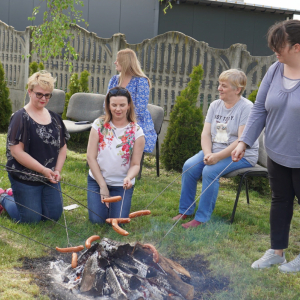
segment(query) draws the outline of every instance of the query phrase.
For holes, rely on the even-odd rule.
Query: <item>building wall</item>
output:
[[[208,43],[210,47],[222,49],[225,49],[236,43],[247,44],[247,50],[254,56],[272,55],[272,51],[267,47],[266,35],[268,28],[276,22],[287,19],[285,15],[258,12],[235,10],[231,8],[188,4],[182,3],[178,5],[174,4],[172,10],[168,10],[166,15],[160,9],[158,32],[160,34],[170,31],[178,31],[190,36],[199,41],[204,41]]]
[[[83,12],[83,18],[90,24],[87,28],[84,23],[78,24],[81,26],[103,38],[110,38],[114,34],[119,32],[125,34],[126,40],[130,43],[139,43],[145,39],[150,39],[157,35],[158,16],[159,4],[158,0],[84,0],[84,7],[78,6],[78,9]],[[42,23],[43,14],[46,9],[46,2],[38,0],[0,0],[0,20],[5,23],[13,27],[19,31],[24,31],[27,26],[36,25]],[[28,20],[29,15],[30,17],[35,6],[40,6],[40,11],[34,22]]]

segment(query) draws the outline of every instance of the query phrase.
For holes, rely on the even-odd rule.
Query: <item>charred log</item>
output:
[[[122,270],[115,265],[113,265],[113,269],[123,289],[128,290],[135,290],[140,287],[141,283],[141,281],[135,276],[134,275],[123,272]]]
[[[78,266],[79,266],[86,263],[89,257],[92,256],[97,250],[99,253],[100,249],[99,243],[96,243],[92,245],[91,248],[86,250],[79,256],[78,261]]]
[[[80,287],[80,291],[82,292],[86,292],[90,290],[93,286],[95,282],[96,276],[97,270],[98,272],[97,252],[96,252],[91,256],[90,256],[86,263],[83,273],[82,279]]]
[[[100,243],[101,248],[100,252],[102,257],[107,258],[120,258],[132,252],[133,248],[130,244],[122,244],[118,242],[111,240],[107,238],[103,238]]]
[[[149,278],[153,277],[157,275],[157,270],[156,270],[152,267],[148,266],[145,264],[129,256],[125,257],[127,258],[124,258],[126,261],[119,259],[115,259],[114,262],[120,267],[130,271],[131,272],[143,278]]]
[[[113,270],[112,267],[108,267],[106,270],[106,275],[107,281],[113,291],[113,297],[119,300],[124,300],[128,299],[126,295],[123,291],[119,282],[116,275]]]

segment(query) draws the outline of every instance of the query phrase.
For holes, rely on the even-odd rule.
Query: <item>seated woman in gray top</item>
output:
[[[265,76],[260,86],[254,106],[242,136],[238,145],[232,153],[233,160],[237,161],[242,158],[247,146],[251,147],[265,126],[265,145],[268,156],[267,162],[272,193],[272,199],[270,215],[271,235],[271,249],[267,250],[263,256],[252,264],[252,268],[258,269],[268,267],[274,264],[283,264],[278,268],[283,272],[295,272],[300,271],[300,255],[287,264],[283,250],[288,247],[289,232],[293,211],[294,200],[296,195],[299,202],[300,196],[300,140],[299,136],[300,128],[299,118],[300,114],[300,20],[287,20],[274,25],[268,30],[268,45],[276,54],[278,61],[271,66]]]
[[[183,171],[187,171],[182,175],[182,185],[179,209],[179,214],[173,220],[184,219],[194,213],[195,207],[194,201],[196,193],[197,181],[202,177],[202,194],[198,208],[195,215],[195,219],[182,225],[184,228],[195,227],[209,220],[214,209],[217,198],[219,186],[219,181],[217,177],[221,172],[224,175],[234,170],[242,168],[250,167],[256,164],[258,156],[258,142],[251,149],[247,149],[245,157],[237,163],[231,164],[232,161],[230,155],[232,150],[236,147],[238,140],[242,133],[251,109],[253,105],[252,102],[241,96],[245,88],[247,79],[243,71],[233,69],[222,72],[219,78],[219,88],[220,98],[212,103],[209,107],[201,137],[201,141],[202,151],[187,160],[183,167]]]

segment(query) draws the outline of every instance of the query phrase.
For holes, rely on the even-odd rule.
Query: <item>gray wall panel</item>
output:
[[[5,23],[9,25],[9,0],[0,0],[1,9],[0,10],[0,20]]]
[[[88,18],[89,25],[88,30],[96,33],[99,37],[106,38],[110,38],[114,34],[119,32],[120,14],[120,0],[89,0],[89,20]]]
[[[178,5],[174,4],[172,9],[167,12],[165,15],[163,11],[164,6],[160,6],[159,21],[158,34],[164,33],[168,31],[178,31],[193,37],[193,10],[194,6],[190,5]]]
[[[279,21],[285,20],[285,17],[280,15],[274,15],[270,14],[269,13],[268,18],[263,18],[264,15],[260,14],[258,14],[255,19],[254,26],[255,24],[255,29],[253,38],[254,40],[253,53],[250,53],[255,56],[260,56],[273,54],[267,45],[267,39],[266,37],[269,27]],[[257,43],[257,41],[262,41],[261,43]]]
[[[253,43],[254,27],[255,13],[247,11],[243,12],[232,10],[227,9],[223,10],[226,17],[225,26],[220,27],[225,30],[225,37],[223,47],[226,48],[230,47],[232,44],[241,43],[247,45],[247,50],[253,53]]]
[[[212,47],[216,47],[220,45],[224,45],[225,33],[224,23],[225,23],[226,16],[221,8],[217,8],[213,11],[206,7],[200,7],[198,5],[196,10],[195,8],[195,13],[193,31],[193,35],[192,37],[199,41],[203,41],[207,43]]]
[[[20,31],[24,31],[26,27],[32,25],[32,21],[28,21],[28,17],[32,15],[32,13],[34,5],[34,0],[10,0],[9,17],[10,26],[11,24],[16,30]]]
[[[120,32],[125,33],[127,42],[132,43],[139,43],[145,39],[152,38],[154,33],[155,7],[154,1],[144,0],[121,0],[121,13]]]

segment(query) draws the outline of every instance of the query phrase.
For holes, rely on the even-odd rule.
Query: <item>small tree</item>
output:
[[[258,88],[250,93],[248,97],[249,100],[253,103],[255,102],[258,91],[259,88],[261,83],[259,83],[258,86]]]
[[[12,106],[11,102],[9,98],[9,90],[7,86],[7,84],[5,80],[5,76],[4,69],[1,62],[0,63],[0,132],[7,132],[8,127],[10,118],[12,113]]]
[[[161,151],[162,153],[161,158],[167,170],[173,169],[181,172],[184,163],[187,159],[201,150],[201,146],[200,142],[201,138],[201,134],[203,127],[203,116],[201,108],[196,107],[197,98],[199,93],[200,81],[203,75],[203,69],[201,65],[194,67],[190,77],[191,79],[186,88],[182,90],[180,96],[177,97],[176,102],[170,116],[169,126],[167,132]]]
[[[64,111],[61,118],[66,119],[67,108],[68,106],[69,100],[73,94],[81,92],[89,93],[88,84],[88,78],[90,74],[87,70],[85,70],[80,74],[80,80],[77,73],[73,73],[71,76],[70,80],[69,89],[70,90],[66,95],[64,110]]]

